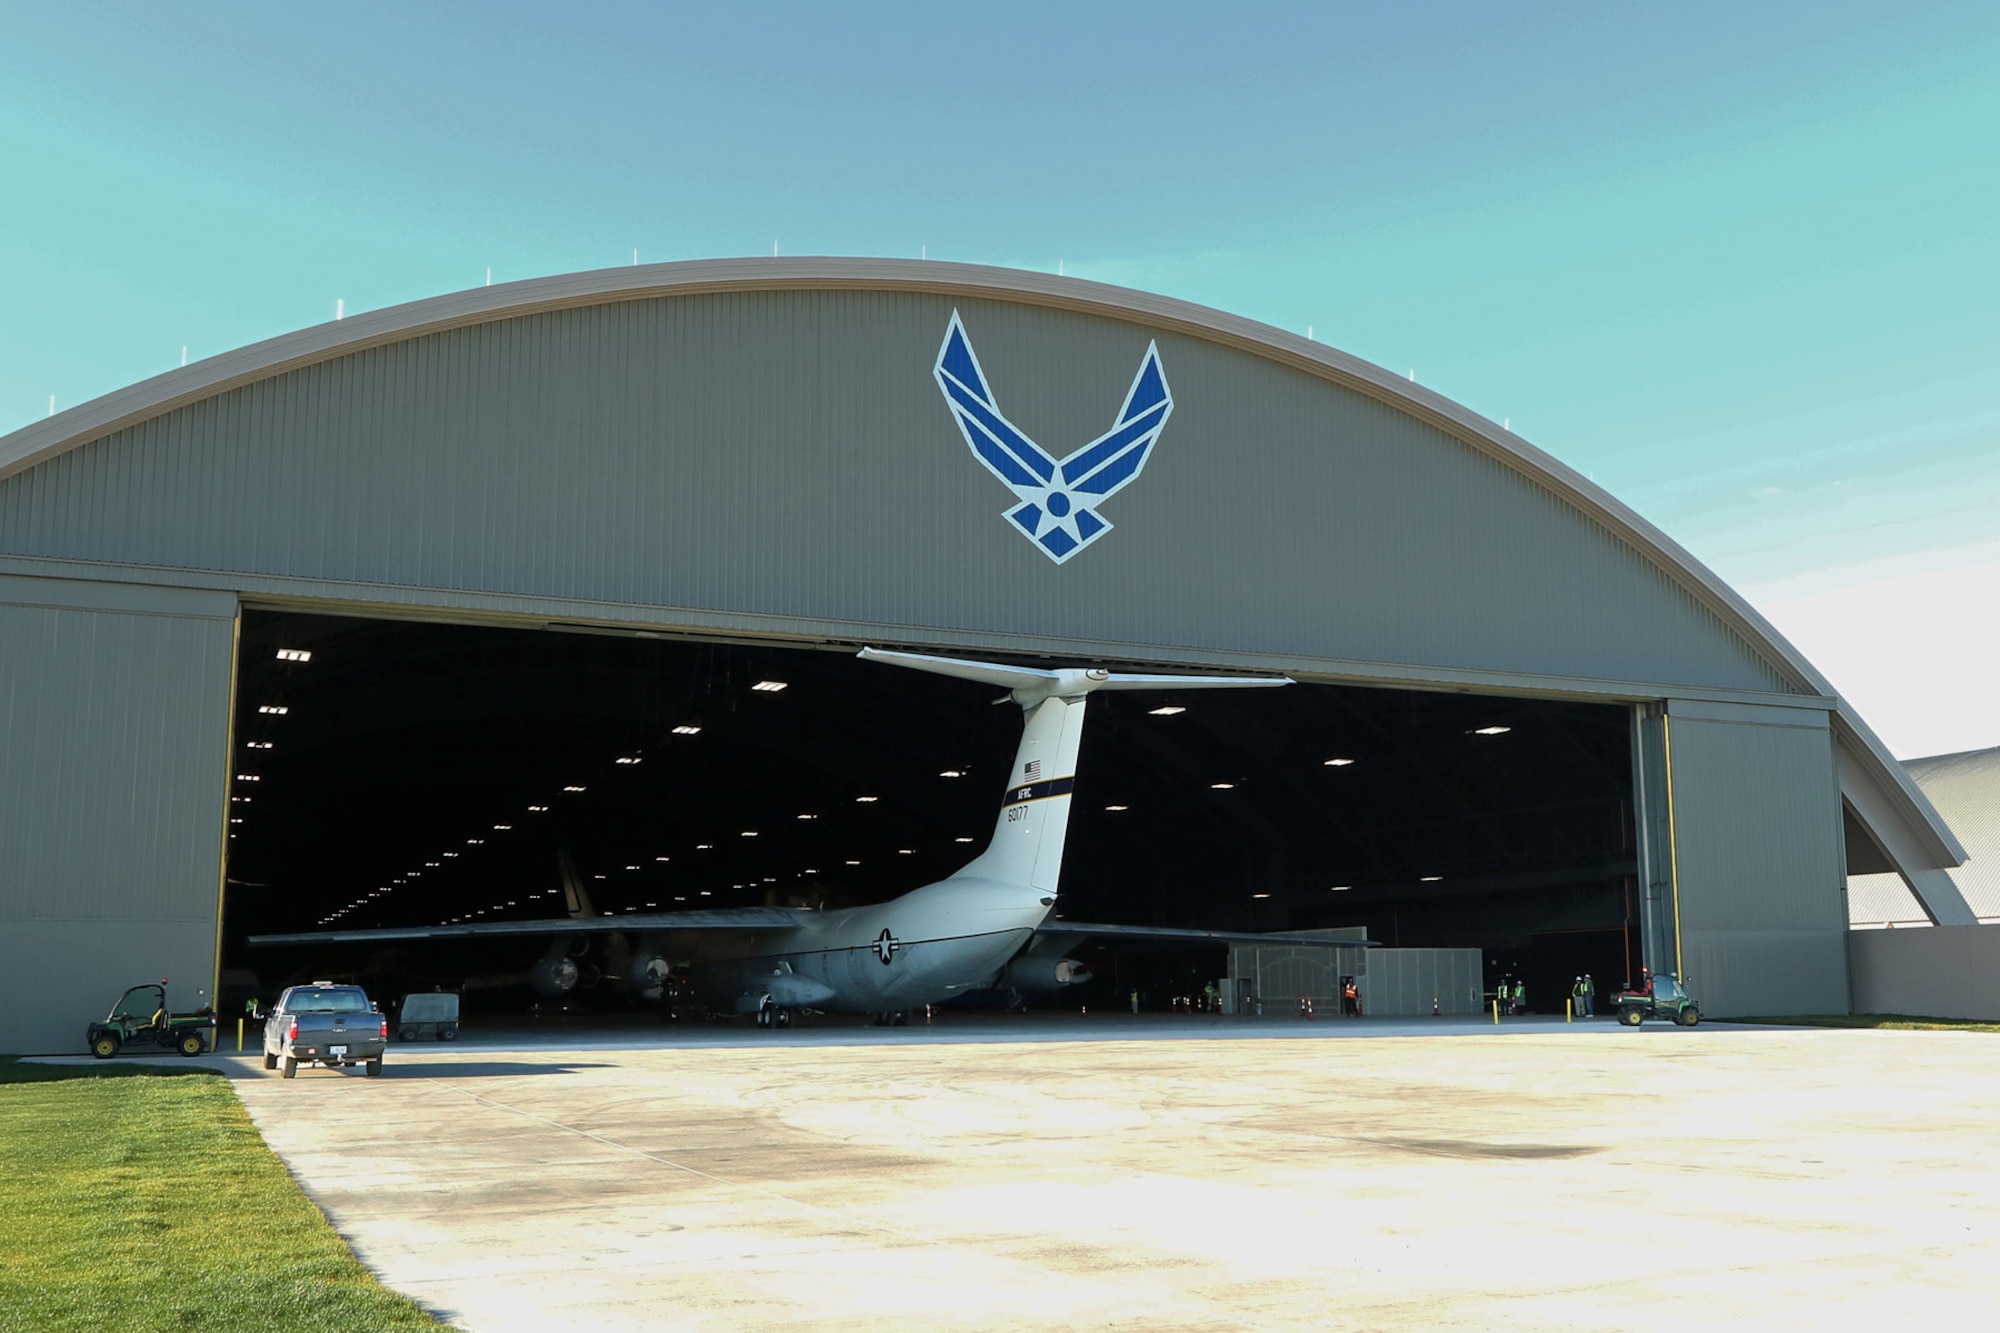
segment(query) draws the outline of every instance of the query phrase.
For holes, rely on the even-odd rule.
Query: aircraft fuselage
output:
[[[689,966],[688,980],[696,997],[716,1008],[754,1010],[766,996],[779,1007],[862,1013],[910,1009],[941,1001],[988,982],[1016,955],[1048,914],[1053,895],[1027,886],[961,875],[926,886],[884,904],[811,913],[796,928],[758,932],[735,957],[701,959]]]

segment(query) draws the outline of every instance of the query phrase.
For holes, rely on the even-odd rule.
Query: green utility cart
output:
[[[196,1057],[211,1048],[215,1017],[207,1009],[193,1014],[169,1014],[164,985],[148,984],[128,988],[104,1019],[88,1025],[87,1043],[90,1052],[99,1059],[109,1059],[125,1047],[137,1045],[178,1050],[183,1056]]]
[[[1647,1019],[1668,1019],[1680,1026],[1693,1027],[1701,1021],[1701,1013],[1697,1004],[1687,993],[1675,975],[1662,973],[1651,977],[1649,985],[1637,990],[1621,991],[1613,998],[1620,1024],[1637,1027]]]

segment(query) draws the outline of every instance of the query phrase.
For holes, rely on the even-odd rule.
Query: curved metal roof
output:
[[[1336,349],[1251,320],[1164,296],[1081,280],[1010,269],[929,261],[811,257],[697,261],[599,270],[482,287],[356,315],[249,345],[129,386],[0,437],[0,481],[134,424],[234,389],[337,357],[421,336],[530,314],[641,299],[719,292],[824,290],[905,291],[982,297],[1096,315],[1186,334],[1237,348],[1328,380],[1424,421],[1532,479],[1594,519],[1646,557],[1771,663],[1801,693],[1837,700],[1834,716],[1838,739],[1867,758],[1866,767],[1937,868],[1963,863],[1965,851],[1889,751],[1811,663],[1730,587],[1663,532],[1595,483],[1496,423],[1413,382]]]

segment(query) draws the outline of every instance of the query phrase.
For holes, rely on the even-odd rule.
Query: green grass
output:
[[[358,1262],[261,1139],[223,1078],[114,1061],[87,1067],[35,1066],[0,1058],[0,1333],[34,1330],[258,1330],[411,1330],[444,1328],[412,1302],[385,1289]]]
[[[1741,1023],[1894,1030],[1954,1030],[1984,1032],[2000,1032],[2000,1022],[1945,1019],[1893,1014],[1854,1014],[1850,1015],[1812,1015],[1734,1018],[1726,1021]]]

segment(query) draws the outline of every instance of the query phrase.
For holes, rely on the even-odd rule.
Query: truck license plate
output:
[[[331,1056],[337,1058],[345,1057],[348,1052],[348,1047],[344,1045],[333,1045],[328,1048]]]

